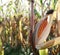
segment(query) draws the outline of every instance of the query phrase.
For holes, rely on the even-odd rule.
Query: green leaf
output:
[[[2,6],[0,6],[0,12],[2,10]]]
[[[39,50],[39,54],[42,55],[48,55],[48,49],[42,49],[44,50]]]
[[[6,6],[8,7],[12,5],[12,1],[10,1],[10,3]]]
[[[57,2],[57,1],[58,0],[54,0],[54,10]]]
[[[41,6],[43,2],[42,1],[44,0],[40,0]]]
[[[17,12],[15,7],[13,7],[13,8],[16,14],[16,12]]]
[[[38,17],[38,18],[42,18],[41,17],[39,13],[35,8],[34,11],[35,15],[39,16]]]

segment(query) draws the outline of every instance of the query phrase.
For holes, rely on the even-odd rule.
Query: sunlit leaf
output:
[[[3,7],[0,6],[0,11],[1,11]]]
[[[34,11],[35,15],[37,15],[40,19],[41,17],[39,13],[35,8]]]

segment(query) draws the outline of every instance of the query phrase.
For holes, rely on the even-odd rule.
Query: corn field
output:
[[[60,10],[59,6],[60,4],[59,5],[60,0],[0,0],[0,55],[60,55],[60,45],[59,45],[60,43],[58,39],[60,38],[59,35],[60,37],[60,22],[59,18]],[[48,34],[48,38],[44,41],[46,42],[51,40],[55,40],[54,38],[58,38],[57,41],[58,40],[57,42],[53,44],[53,42],[51,46],[46,44],[45,46],[47,46],[47,47],[41,50],[42,49],[35,49],[32,43],[32,41],[34,42],[33,38],[32,40],[33,35],[32,32],[33,34],[36,25],[45,15],[48,10],[49,10],[51,9],[55,10],[54,11],[52,18],[53,20],[49,35]],[[47,43],[51,44],[50,42]],[[34,19],[31,19],[32,18]]]

